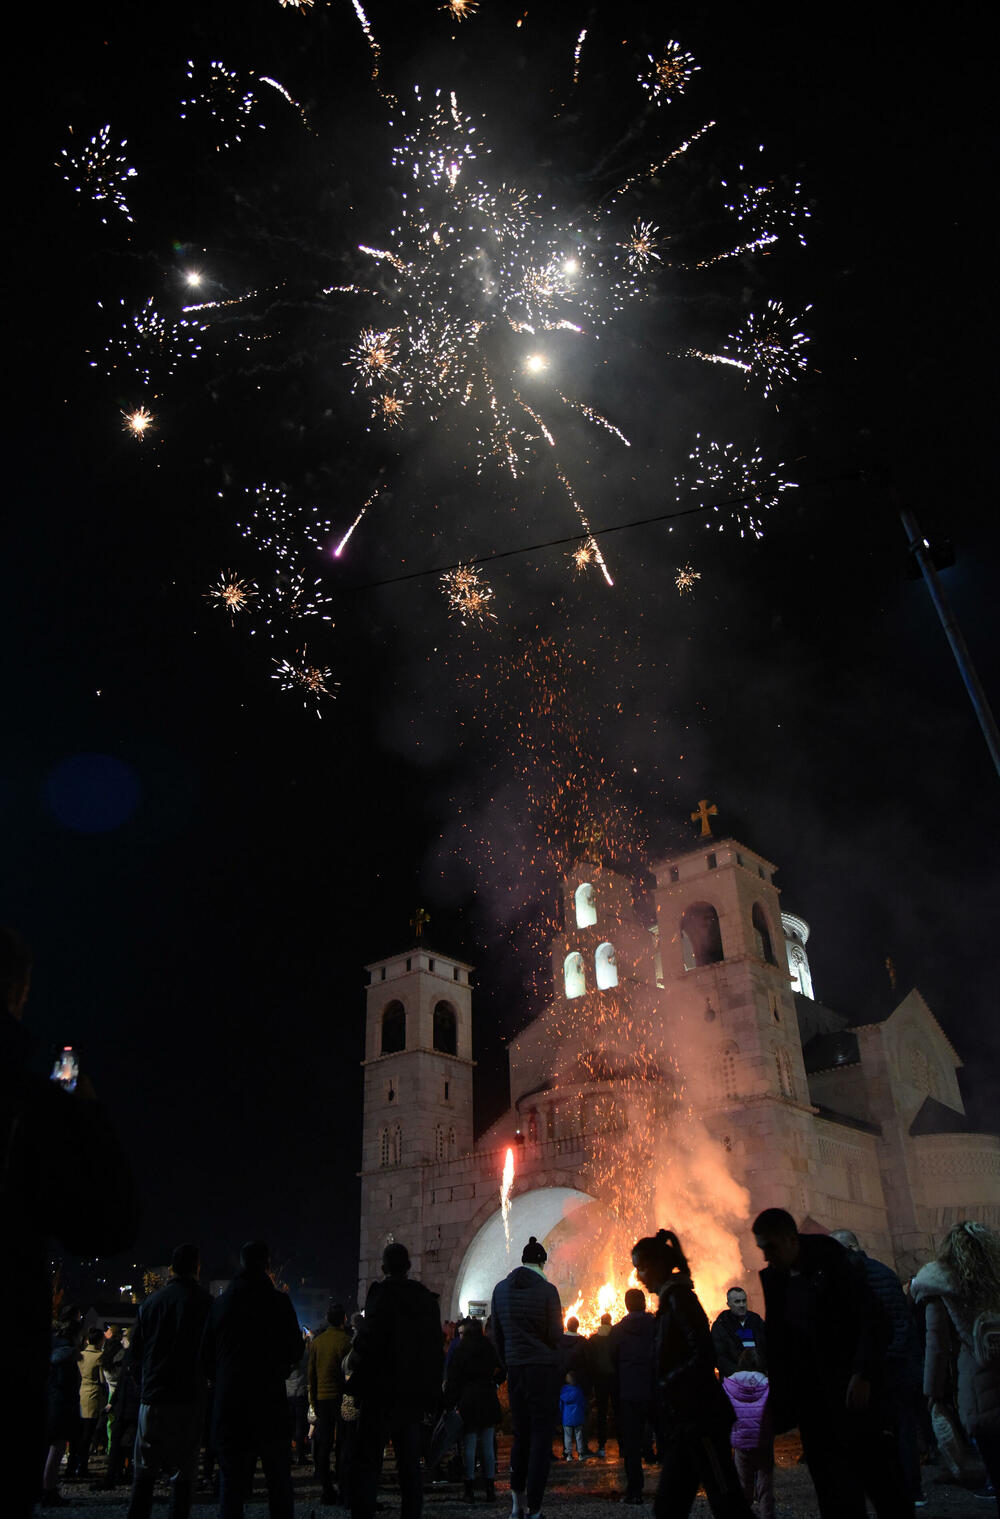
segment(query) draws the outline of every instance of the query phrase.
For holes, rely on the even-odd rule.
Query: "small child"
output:
[[[560,1397],[560,1402],[564,1444],[564,1458],[569,1461],[572,1456],[572,1449],[575,1438],[577,1459],[583,1461],[583,1429],[586,1413],[586,1399],[582,1390],[577,1384],[573,1373],[567,1373]]]
[[[755,1505],[762,1519],[774,1519],[773,1469],[774,1465],[774,1449],[773,1428],[769,1406],[769,1381],[763,1370],[763,1362],[758,1352],[749,1348],[742,1351],[735,1373],[723,1379],[722,1385],[733,1407],[736,1417],[731,1433],[734,1461],[746,1501]]]

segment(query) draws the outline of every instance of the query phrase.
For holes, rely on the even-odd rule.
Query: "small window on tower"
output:
[[[380,967],[380,980],[383,981],[386,979],[386,967]]]
[[[458,982],[459,978],[459,969],[457,966],[453,968],[453,980]]]
[[[455,1012],[449,1003],[440,1000],[435,1007],[433,1017],[433,1048],[437,1051],[453,1055],[457,1054],[457,1021]]]
[[[432,957],[428,962],[428,968],[431,973],[435,973],[435,961]]]
[[[717,868],[717,857],[714,852],[707,855],[707,866],[709,870]]]
[[[387,1004],[382,1015],[381,1038],[381,1054],[389,1054],[404,1050],[406,1045],[406,1011],[402,1002],[395,1000]]]
[[[671,866],[669,870],[669,878],[671,883],[675,883],[679,881],[679,868],[676,866]]]
[[[593,887],[591,883],[583,883],[576,889],[575,896],[576,920],[577,926],[581,928],[596,925],[597,918]]]
[[[407,957],[406,962],[406,970],[410,971],[412,967],[412,959]]]
[[[595,956],[595,971],[598,989],[609,989],[618,985],[618,973],[614,949],[610,942],[605,942],[598,947]]]
[[[444,1083],[444,1101],[450,1101],[450,1083],[447,1079]]]
[[[579,951],[572,951],[566,958],[564,962],[564,980],[566,997],[571,999],[584,995],[587,991],[583,957]]]

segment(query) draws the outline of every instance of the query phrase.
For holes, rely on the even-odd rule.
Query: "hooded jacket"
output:
[[[516,1268],[494,1288],[491,1307],[491,1332],[501,1361],[506,1368],[529,1365],[558,1367],[563,1335],[562,1313],[558,1291],[540,1272],[523,1264]]]
[[[960,1419],[968,1434],[974,1438],[984,1431],[991,1433],[994,1440],[1000,1437],[1000,1366],[981,1367],[976,1361],[972,1346],[972,1332],[976,1316],[957,1275],[945,1264],[935,1260],[924,1266],[911,1281],[911,1294],[917,1304],[926,1306],[926,1343],[924,1363],[924,1394],[934,1401],[949,1401],[953,1395],[951,1370],[953,1358],[953,1344],[957,1341],[957,1407]]]
[[[724,1378],[722,1385],[735,1413],[735,1423],[730,1436],[732,1447],[743,1450],[754,1450],[767,1445],[772,1437],[768,1410],[769,1390],[768,1378],[763,1373],[748,1370],[736,1372]]]

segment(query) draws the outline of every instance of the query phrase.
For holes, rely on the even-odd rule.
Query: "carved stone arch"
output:
[[[688,970],[724,961],[724,954],[718,912],[712,903],[705,901],[697,901],[688,904],[681,917],[680,930],[685,969]]]
[[[388,1003],[382,1011],[380,1053],[385,1054],[396,1053],[406,1049],[406,1010],[404,1004],[397,998]]]

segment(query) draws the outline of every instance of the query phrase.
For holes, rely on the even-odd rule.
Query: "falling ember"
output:
[[[122,413],[124,430],[136,438],[141,440],[154,425],[153,415],[144,407],[139,407],[132,411]]]
[[[221,573],[218,582],[206,592],[204,598],[229,611],[232,618],[238,613],[247,609],[251,601],[258,593],[255,584],[238,576],[235,571],[226,570]]]
[[[501,1207],[504,1229],[507,1254],[510,1252],[510,1231],[509,1222],[511,1206],[511,1192],[514,1179],[514,1157],[512,1148],[508,1148],[506,1152],[500,1191]]]
[[[470,622],[482,622],[487,619],[496,620],[496,614],[489,608],[494,596],[493,588],[481,578],[475,565],[460,565],[441,576],[441,583],[445,591],[451,613],[459,618],[464,625]]]
[[[701,573],[695,571],[688,565],[682,568],[678,568],[675,577],[675,585],[681,594],[689,593],[693,590],[695,581],[701,578]]]

